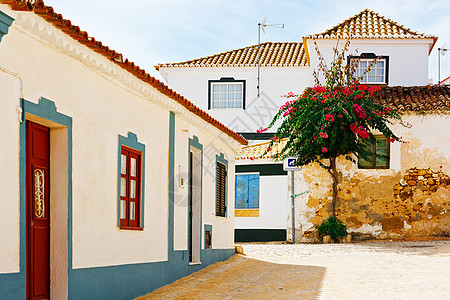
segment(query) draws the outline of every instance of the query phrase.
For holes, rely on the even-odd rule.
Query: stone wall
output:
[[[436,125],[450,126],[450,119],[448,115],[435,116],[412,115],[406,116],[406,120],[414,124],[413,129],[395,128],[408,143],[394,143],[391,147],[391,168],[386,170],[360,170],[355,164],[342,158],[337,161],[339,178],[336,216],[344,222],[355,239],[416,237],[421,236],[450,236],[450,166],[448,157],[450,153],[448,133],[436,129]],[[300,209],[297,211],[304,237],[313,237],[315,226],[331,215],[332,181],[329,172],[316,164],[312,164],[304,167],[301,172],[296,172],[296,193],[310,191],[297,202]]]
[[[450,176],[438,170],[410,168],[403,177],[398,172],[392,176],[368,177],[361,174],[355,174],[351,178],[342,180],[338,186],[338,199],[336,209],[337,217],[344,222],[355,239],[376,238],[400,238],[406,236],[448,236],[450,232]],[[308,197],[307,206],[315,209],[314,216],[310,221],[314,226],[320,224],[323,219],[331,215],[331,191],[324,197]],[[304,180],[313,179],[306,176]]]

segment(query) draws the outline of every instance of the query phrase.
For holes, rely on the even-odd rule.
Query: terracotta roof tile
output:
[[[439,86],[421,86],[403,87],[397,86],[389,87],[385,87],[375,94],[374,95],[374,101],[384,105],[392,106],[400,112],[415,112],[419,113],[434,112],[439,112],[450,113],[450,86]]]
[[[104,56],[141,80],[149,84],[165,95],[171,98],[201,118],[243,145],[249,143],[242,136],[234,132],[202,110],[184,97],[177,93],[161,82],[127,59],[123,60],[122,54],[110,49],[94,38],[89,36],[87,32],[81,31],[79,27],[72,25],[71,21],[63,18],[61,14],[55,13],[52,7],[46,6],[42,0],[38,0],[34,2],[22,0],[0,0],[0,3],[7,4],[14,10],[21,11],[32,11],[67,34],[80,43],[83,44],[92,50]]]
[[[269,152],[265,155],[263,155],[269,145],[270,141],[256,144],[242,147],[238,152],[237,156],[234,158],[237,160],[243,160],[248,159],[252,160],[259,159],[269,159],[278,152],[280,152],[284,147],[288,139],[284,139],[272,147]]]
[[[435,36],[426,34],[418,33],[408,28],[380,15],[379,14],[368,9],[366,9],[337,25],[321,33],[309,36],[309,37],[324,38],[344,38],[351,35],[356,38],[435,38]]]
[[[258,60],[258,45],[253,45],[251,46],[229,51],[209,56],[183,62],[175,63],[169,63],[159,64],[155,66],[158,71],[160,67],[252,67],[257,66]],[[307,66],[307,60],[302,42],[266,42],[260,44],[260,66],[265,67],[277,67],[300,66]]]

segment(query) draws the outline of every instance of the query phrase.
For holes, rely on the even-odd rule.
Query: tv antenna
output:
[[[445,56],[446,52],[447,51],[450,49],[444,48],[446,44],[445,42],[444,45],[440,48],[438,48],[438,85],[439,85],[441,81],[440,80],[440,59],[441,55],[444,56]]]
[[[263,18],[259,24],[258,22],[258,42],[257,61],[257,96],[259,99],[260,91],[260,37],[261,29],[265,34],[265,27],[273,27],[282,29],[284,28],[284,24],[265,24],[268,18],[264,17]]]

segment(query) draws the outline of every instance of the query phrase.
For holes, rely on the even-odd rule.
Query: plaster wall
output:
[[[1,260],[0,267],[0,273],[19,272],[19,267],[20,225],[17,217],[20,213],[19,190],[19,119],[19,115],[16,110],[19,105],[20,91],[19,79],[0,71],[0,99],[2,107],[0,110],[0,130],[2,133],[2,141],[0,149],[0,167],[2,171],[0,174],[0,189],[3,195],[0,199],[0,226],[5,229],[0,235],[0,256]],[[2,42],[6,42],[7,36],[4,36]]]
[[[403,120],[412,124],[412,129],[398,125],[394,126],[394,132],[401,136],[406,143],[393,143],[391,151],[391,169],[383,170],[368,170],[358,169],[356,165],[342,158],[338,160],[339,183],[338,187],[337,216],[346,224],[350,231],[358,235],[366,234],[377,238],[393,238],[405,236],[417,236],[448,235],[450,229],[449,216],[450,182],[449,169],[450,139],[447,132],[441,129],[450,127],[450,118],[448,114],[433,114],[415,115],[403,115]],[[317,164],[313,164],[304,167],[297,177],[296,194],[302,189],[310,192],[301,198],[301,208],[299,212],[303,232],[307,238],[311,235],[315,225],[319,224],[331,214],[332,184],[331,177],[328,172]]]
[[[229,249],[234,247],[234,236],[233,232],[234,224],[234,158],[235,152],[224,143],[216,139],[202,130],[200,130],[185,120],[181,119],[176,119],[176,127],[175,132],[178,137],[175,143],[175,178],[174,233],[174,244],[175,250],[187,250],[188,244],[187,238],[188,226],[188,182],[189,160],[189,140],[196,136],[199,142],[203,146],[202,191],[201,247],[204,249],[204,224],[212,225],[212,249]],[[216,216],[216,156],[222,153],[228,162],[227,185],[227,210],[226,217],[220,217]],[[181,185],[181,179],[183,179],[183,185]]]
[[[138,81],[131,75],[110,63],[107,59],[75,42],[47,23],[31,13],[19,14],[2,5],[1,10],[20,20],[12,26],[0,45],[0,66],[20,75],[24,84],[24,98],[36,104],[41,96],[56,102],[57,111],[73,118],[72,137],[73,143],[72,154],[72,207],[67,208],[72,215],[72,261],[74,269],[168,260],[168,183],[169,111],[159,103],[174,102],[152,88]],[[15,272],[19,270],[19,166],[18,162],[19,144],[19,123],[15,107],[19,104],[18,80],[0,72],[0,92],[2,105],[0,126],[5,135],[5,146],[0,149],[1,169],[14,172],[0,177],[6,196],[0,200],[3,207],[0,220],[7,230],[0,238],[8,246],[0,247],[0,272]],[[145,170],[144,227],[143,231],[120,230],[117,225],[118,136],[127,136],[128,132],[136,133],[139,142],[145,145]],[[205,222],[213,223],[213,246],[232,248],[233,234],[233,217],[221,221],[211,220],[205,217]],[[204,132],[198,133],[204,145],[214,144],[219,138],[219,132],[207,124],[199,125],[198,117],[190,116],[191,127],[209,128]],[[232,148],[237,145],[222,143],[227,159],[231,162],[234,156]],[[215,192],[209,181],[205,181],[204,197],[211,197]],[[156,98],[141,96],[139,83]],[[132,77],[128,82],[139,82],[128,86],[118,79]],[[215,154],[204,152],[204,159],[209,155],[215,159]],[[109,68],[110,74],[106,75],[102,67]],[[177,134],[176,141],[182,138]],[[177,108],[179,112],[185,108]]]
[[[266,127],[270,122],[281,105],[285,103],[287,99],[281,96],[285,95],[290,92],[296,94],[300,93],[308,86],[312,83],[309,67],[260,67],[260,98],[257,97],[257,67],[195,67],[193,68],[160,68],[160,72],[167,82],[169,86],[188,98],[215,118],[236,132],[254,132],[261,127]],[[214,108],[208,110],[208,80],[218,80],[223,77],[232,77],[237,80],[246,80],[245,109],[222,109]]]
[[[428,53],[433,39],[352,39],[347,54],[358,55],[362,53],[373,53],[378,56],[389,56],[389,63],[388,86],[415,86],[428,84]],[[332,62],[334,53],[332,48],[337,46],[337,40],[329,39],[317,39],[317,44],[320,51],[328,65]],[[317,70],[319,61],[312,40],[308,38],[307,43],[310,59],[311,73],[313,69]],[[338,48],[341,49],[346,40],[340,40]]]
[[[259,215],[258,217],[235,217],[235,229],[286,229],[288,220],[287,219],[288,208],[291,208],[288,204],[289,199],[288,194],[288,176],[282,175],[276,176],[260,176],[260,192]],[[246,173],[238,173],[242,175]]]

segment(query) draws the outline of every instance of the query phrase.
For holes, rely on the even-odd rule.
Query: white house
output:
[[[2,134],[0,153],[0,185],[3,195],[0,200],[0,225],[5,229],[0,236],[0,299],[130,299],[147,293],[215,262],[226,259],[234,254],[234,156],[245,140],[189,101],[83,31],[40,1],[0,0],[0,127]]]
[[[256,45],[184,62],[160,64],[156,67],[171,87],[198,101],[198,105],[241,134],[249,140],[250,146],[243,147],[236,164],[236,240],[258,240],[285,239],[292,240],[292,202],[289,196],[291,192],[287,174],[279,163],[266,158],[260,159],[247,153],[262,154],[261,149],[266,148],[265,140],[271,139],[273,132],[255,133],[257,128],[266,127],[278,109],[287,100],[281,96],[289,93],[300,94],[306,87],[314,85],[313,70],[317,70],[319,61],[316,51],[316,46],[329,64],[333,57],[333,47],[342,48],[348,38],[352,36],[349,48],[350,59],[360,59],[360,71],[364,69],[374,58],[378,59],[371,71],[362,78],[362,82],[382,86],[425,86],[428,81],[428,57],[436,42],[436,36],[418,33],[372,11],[366,9],[328,30],[315,34],[303,37],[301,42],[263,43],[259,52],[260,62],[260,85],[258,98],[257,79],[258,46]],[[296,197],[295,203],[302,203],[311,197],[308,186],[296,184],[295,194],[304,193],[300,198]],[[299,220],[303,218],[297,208],[296,229],[301,232]],[[259,173],[259,189],[251,185],[249,181],[256,182]],[[304,226],[303,231],[311,230],[310,226]],[[430,112],[428,108],[423,111]]]

